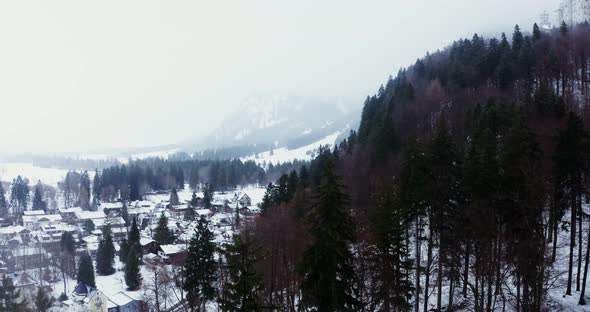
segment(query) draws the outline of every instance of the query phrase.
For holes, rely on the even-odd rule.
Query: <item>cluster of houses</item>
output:
[[[52,265],[56,267],[55,261],[61,248],[62,233],[69,232],[77,243],[77,255],[88,252],[92,257],[96,256],[103,229],[108,223],[112,232],[116,251],[119,251],[119,243],[127,237],[127,228],[123,219],[124,204],[120,202],[113,203],[101,203],[96,211],[86,211],[78,207],[59,208],[53,214],[40,210],[30,210],[23,213],[21,225],[12,225],[0,227],[0,272],[12,276],[16,286],[21,289],[24,296],[33,296],[38,286],[42,286],[41,273],[36,277],[28,273],[35,269],[46,270]],[[130,218],[135,218],[141,230],[140,242],[143,252],[143,263],[153,265],[182,265],[187,255],[188,242],[194,233],[195,222],[185,220],[187,209],[193,209],[195,217],[203,216],[210,220],[217,240],[221,242],[231,237],[235,220],[236,210],[245,218],[259,213],[259,208],[252,205],[252,199],[245,193],[235,193],[233,197],[213,201],[210,210],[199,206],[190,208],[188,201],[178,205],[170,205],[167,200],[154,201],[146,200],[126,203],[127,212]],[[67,301],[61,302],[66,310],[76,311],[81,309],[92,311],[138,311],[143,304],[140,299],[126,292],[121,292],[107,297],[101,290],[85,285],[78,285]],[[177,241],[169,245],[159,245],[152,237],[161,213],[169,218],[168,226],[175,234]]]

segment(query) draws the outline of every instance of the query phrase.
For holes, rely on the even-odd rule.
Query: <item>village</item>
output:
[[[196,220],[203,217],[207,220],[214,235],[216,244],[220,245],[229,240],[241,221],[250,219],[260,213],[259,205],[266,189],[253,186],[226,192],[215,192],[210,203],[204,204],[202,193],[187,188],[174,193],[176,203],[171,203],[171,192],[154,192],[146,194],[144,199],[139,201],[99,203],[97,211],[88,211],[78,207],[73,207],[42,210],[25,210],[20,225],[5,225],[0,228],[0,272],[10,278],[24,301],[32,307],[39,287],[54,299],[52,310],[67,311],[171,311],[181,310],[185,301],[182,288],[177,286],[182,266],[187,255],[188,244],[195,231]],[[124,216],[138,225],[140,232],[142,285],[138,290],[128,291],[123,278],[123,265],[115,255],[115,273],[107,276],[96,275],[96,287],[76,282],[79,255],[88,254],[95,262],[104,226],[110,226],[116,253],[120,252],[122,243],[126,238],[130,229],[130,222],[126,224]],[[152,237],[162,215],[168,220],[168,227],[175,237],[173,244],[160,244]],[[76,264],[68,265],[62,256],[62,239],[65,233],[70,234],[75,243]],[[194,216],[187,219],[187,212]]]

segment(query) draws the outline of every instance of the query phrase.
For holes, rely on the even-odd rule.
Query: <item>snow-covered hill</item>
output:
[[[228,116],[219,128],[215,129],[207,138],[197,144],[199,149],[216,149],[228,147],[251,145],[262,146],[264,150],[283,148],[296,149],[305,146],[322,139],[338,131],[356,127],[360,113],[361,106],[359,101],[348,99],[334,99],[288,96],[274,94],[247,98],[236,112]]]

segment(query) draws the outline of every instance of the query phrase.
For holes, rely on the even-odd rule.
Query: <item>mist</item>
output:
[[[558,1],[541,0],[483,1],[464,0],[376,1],[173,1],[0,1],[0,108],[1,124],[0,139],[4,152],[45,152],[86,151],[102,148],[140,147],[166,145],[203,136],[209,133],[248,96],[273,93],[317,97],[350,97],[362,99],[401,67],[409,65],[427,52],[443,48],[460,37],[471,37],[473,33],[496,34],[503,31],[510,33],[516,22],[527,32],[543,10],[553,12]]]

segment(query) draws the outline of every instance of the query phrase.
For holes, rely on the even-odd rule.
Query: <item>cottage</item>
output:
[[[99,290],[90,286],[80,283],[76,287],[72,294],[73,300],[64,301],[67,311],[81,311],[104,312],[108,312],[108,300],[106,296]]]
[[[158,254],[163,259],[165,263],[170,264],[179,264],[183,263],[187,255],[186,245],[180,244],[172,244],[168,245],[160,245],[160,250]]]
[[[140,245],[142,246],[143,254],[156,253],[157,253],[158,249],[158,245],[156,241],[152,239],[148,238],[141,237],[140,240]]]
[[[120,216],[122,212],[123,208],[123,203],[121,202],[115,202],[113,203],[101,203],[98,210],[104,212],[104,214],[111,216]]]
[[[250,197],[245,193],[243,193],[238,199],[238,204],[239,202],[240,206],[244,207],[244,208],[252,205],[252,201]]]
[[[59,208],[59,213],[62,217],[63,221],[71,224],[75,224],[76,219],[76,215],[77,213],[81,213],[83,210],[79,207],[72,207],[70,208]]]
[[[108,297],[108,312],[130,312],[143,311],[142,306],[144,302],[133,297],[127,293],[122,291]]]

